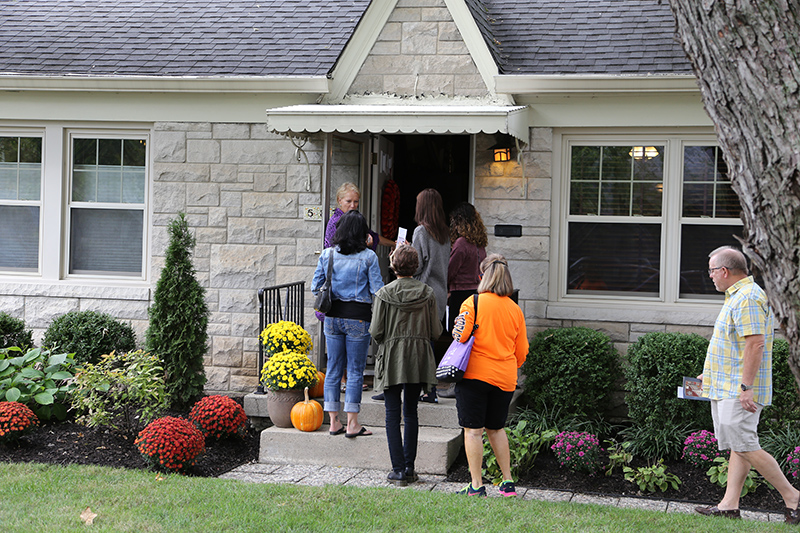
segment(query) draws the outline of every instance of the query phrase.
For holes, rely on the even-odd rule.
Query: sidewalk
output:
[[[445,476],[420,474],[418,483],[410,484],[406,487],[398,487],[388,482],[386,478],[389,470],[378,470],[310,465],[288,465],[257,463],[249,463],[220,476],[221,479],[231,479],[254,483],[276,483],[280,484],[293,483],[298,485],[319,486],[334,484],[358,487],[377,487],[453,493],[463,487],[464,483],[445,482]],[[610,496],[577,493],[569,491],[535,489],[517,486],[518,498],[525,500],[532,500],[586,504],[610,505],[622,508],[640,509],[670,513],[693,513],[697,504],[683,502],[642,498]],[[742,510],[742,519],[783,523],[783,513],[753,511]],[[487,484],[488,497],[500,497],[496,487]]]

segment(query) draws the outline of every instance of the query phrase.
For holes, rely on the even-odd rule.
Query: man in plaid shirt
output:
[[[715,323],[713,335],[709,345],[702,375],[704,396],[710,398],[715,434],[720,449],[731,449],[726,493],[717,506],[695,508],[702,515],[740,518],[739,497],[749,470],[753,467],[781,493],[786,507],[784,511],[785,523],[800,524],[798,508],[800,492],[794,488],[784,475],[775,459],[760,447],[757,430],[760,414],[764,406],[770,405],[772,397],[772,365],[773,319],[765,292],[748,274],[746,259],[740,251],[730,247],[721,247],[710,253],[708,272],[717,290],[725,293],[725,302]]]

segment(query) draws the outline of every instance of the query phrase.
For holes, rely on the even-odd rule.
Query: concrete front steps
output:
[[[359,423],[368,428],[374,435],[346,439],[345,435],[330,436],[327,417],[324,425],[316,432],[302,432],[292,428],[269,427],[261,432],[259,462],[264,463],[321,465],[391,470],[385,427],[385,409],[383,401],[371,400],[374,391],[365,391],[362,396],[361,410],[359,414]],[[451,398],[440,398],[438,405],[420,402],[418,410],[420,425],[416,470],[423,473],[444,475],[457,456],[463,445],[462,433],[458,423],[455,400]],[[266,395],[250,394],[244,398],[245,411],[255,422],[268,416],[266,409]],[[340,419],[346,424],[346,415],[340,412]]]
[[[302,464],[391,470],[385,428],[385,409],[383,401],[371,400],[374,391],[363,392],[359,423],[371,430],[373,435],[346,439],[345,435],[330,436],[328,421],[316,432],[302,432],[293,428],[270,427],[261,431],[259,462],[277,464]],[[421,473],[445,475],[463,446],[462,432],[458,422],[455,398],[439,398],[439,403],[435,404],[420,402],[418,409],[420,425],[416,470]],[[267,418],[266,395],[250,394],[244,398],[245,412],[256,425]],[[515,410],[520,391],[516,392],[509,411]],[[340,418],[345,424],[347,416],[340,412]]]

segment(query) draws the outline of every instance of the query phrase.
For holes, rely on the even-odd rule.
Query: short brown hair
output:
[[[397,276],[413,276],[416,272],[419,266],[419,257],[416,249],[409,245],[400,245],[394,250],[390,256],[390,267]]]
[[[477,289],[478,293],[491,292],[503,296],[510,296],[514,290],[513,283],[506,259],[501,254],[491,254],[484,259],[480,265],[480,269],[482,277]]]

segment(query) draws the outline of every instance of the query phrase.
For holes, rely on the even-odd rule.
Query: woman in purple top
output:
[[[488,241],[486,230],[480,215],[471,203],[463,202],[457,206],[451,211],[449,229],[452,245],[448,268],[448,331],[452,332],[454,320],[458,314],[462,303],[475,292],[480,281],[480,264],[486,256],[486,248]]]
[[[332,241],[339,221],[344,214],[349,211],[358,209],[360,198],[360,192],[356,185],[350,182],[346,182],[337,189],[336,198],[338,206],[327,223],[324,241],[324,248],[328,248],[332,246]],[[367,244],[374,252],[379,244],[387,246],[393,247],[395,243],[385,238],[370,230],[367,240]]]

